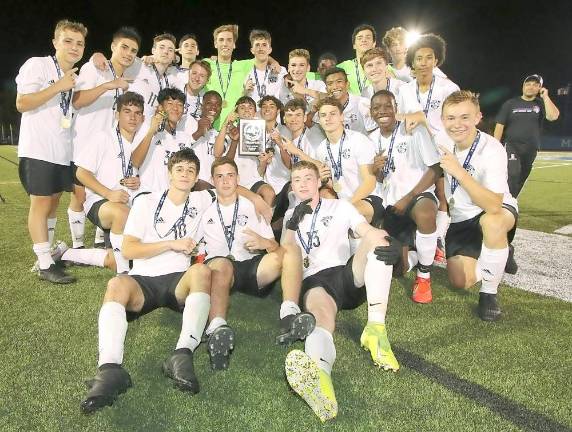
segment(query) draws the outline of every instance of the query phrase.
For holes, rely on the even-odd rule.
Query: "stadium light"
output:
[[[419,31],[415,30],[410,30],[412,31],[408,31],[406,35],[406,44],[408,47],[412,45],[414,43],[420,38],[421,34]]]

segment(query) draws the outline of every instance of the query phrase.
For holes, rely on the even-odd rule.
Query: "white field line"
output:
[[[560,164],[556,164],[539,166],[535,166],[531,169],[541,169],[546,168],[561,167],[568,166],[572,165],[572,163],[562,163]]]

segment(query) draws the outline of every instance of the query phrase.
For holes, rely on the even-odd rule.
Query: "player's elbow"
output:
[[[18,95],[16,99],[16,108],[19,113],[23,113],[28,111],[31,109],[30,108],[26,102],[26,98],[22,95]]]

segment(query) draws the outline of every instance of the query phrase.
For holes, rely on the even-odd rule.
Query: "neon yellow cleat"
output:
[[[365,350],[370,352],[373,361],[377,366],[386,370],[392,370],[395,372],[399,370],[400,366],[391,348],[387,335],[385,324],[368,323],[364,329],[360,339],[360,343]]]
[[[304,352],[300,350],[294,350],[288,353],[285,362],[285,370],[287,379],[289,384],[296,393],[305,400],[322,422],[335,418],[337,414],[338,407],[331,378],[325,371],[318,367],[315,361]]]

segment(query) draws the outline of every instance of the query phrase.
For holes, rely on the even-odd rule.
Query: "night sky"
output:
[[[273,37],[273,56],[282,64],[286,64],[288,50],[295,48],[307,48],[311,51],[313,70],[320,52],[333,51],[340,61],[353,57],[351,34],[354,26],[367,22],[377,29],[379,42],[388,28],[399,25],[409,29],[440,34],[448,43],[447,59],[442,68],[460,87],[480,92],[484,115],[494,115],[505,98],[520,94],[522,79],[529,73],[541,73],[555,103],[564,111],[564,99],[556,96],[557,89],[572,81],[572,51],[571,46],[572,2],[480,1],[463,2],[443,1],[279,1],[241,1],[171,0],[150,2],[137,0],[61,1],[26,1],[4,0],[0,22],[3,36],[0,40],[0,48],[4,65],[0,76],[3,90],[15,87],[14,79],[20,66],[28,57],[46,55],[52,52],[51,38],[55,21],[64,17],[83,22],[89,31],[83,62],[96,50],[109,54],[110,39],[114,30],[123,25],[134,25],[144,37],[140,53],[149,53],[154,34],[168,31],[179,37],[186,33],[194,33],[198,36],[201,56],[213,55],[212,30],[220,24],[237,23],[240,27],[235,58],[250,58],[248,34],[252,28],[268,29]],[[561,129],[563,125],[561,120],[553,128]]]

